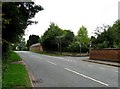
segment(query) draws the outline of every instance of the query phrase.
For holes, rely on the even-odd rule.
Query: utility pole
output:
[[[92,41],[90,39],[89,48],[90,46],[89,51],[89,56],[91,52]]]
[[[55,38],[59,39],[59,44],[60,42],[59,46],[60,50],[59,48],[60,54],[62,54],[62,39],[64,36],[63,34],[62,36],[58,36]]]
[[[61,36],[60,39],[60,54],[62,54],[61,45]]]
[[[80,57],[81,55],[81,47],[82,47],[81,43],[79,44],[80,50]]]
[[[59,52],[59,42],[57,43],[58,47],[58,54]]]

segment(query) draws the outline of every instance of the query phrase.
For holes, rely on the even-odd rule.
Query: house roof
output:
[[[29,47],[41,46],[41,44],[39,43],[37,43],[32,45]]]

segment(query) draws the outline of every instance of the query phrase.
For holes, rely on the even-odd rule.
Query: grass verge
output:
[[[22,60],[18,54],[14,52],[12,52],[10,56],[10,60],[11,62],[18,61],[22,61]]]
[[[37,53],[46,55],[53,56],[66,56],[64,54],[56,53],[44,52],[35,52]]]
[[[42,51],[44,52],[39,52],[31,51],[33,52],[46,55],[53,56],[66,56],[79,57],[85,57],[90,55],[87,53],[81,53],[83,54],[77,53],[72,53],[68,52],[70,53],[66,52],[61,53],[55,52],[50,52]]]
[[[4,65],[3,63],[3,67],[5,64],[6,68],[5,71],[4,69],[2,84],[2,89],[25,89],[29,87],[31,87],[31,85],[29,77],[27,71],[25,67],[25,65],[21,64],[15,64],[11,62],[14,62],[21,61],[21,58],[14,52],[12,52],[8,60],[10,61],[8,63],[7,61]]]

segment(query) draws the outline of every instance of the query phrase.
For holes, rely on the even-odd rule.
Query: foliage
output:
[[[17,64],[9,64],[7,70],[6,72],[5,70],[5,75],[4,73],[2,84],[3,82],[3,88],[7,87],[5,88],[7,89],[11,89],[13,87],[17,86],[21,87],[19,86],[26,87],[30,87],[30,81],[26,70],[24,66],[25,65]]]
[[[35,14],[41,10],[42,10],[44,9],[40,6],[34,4],[36,3],[32,2],[12,2],[6,3],[8,2],[3,2],[2,5],[2,32],[3,46],[2,44],[3,50],[3,55],[4,57],[9,50],[10,45],[8,44],[16,43],[20,41],[20,39],[24,34],[24,32],[28,25],[32,25],[30,24],[35,23],[37,22],[29,20],[32,19],[35,15]]]
[[[58,48],[60,48],[60,44],[63,49],[61,50],[66,51],[65,48],[73,41],[74,37],[74,33],[72,31],[68,30],[64,30],[60,28],[59,27],[59,26],[53,23],[51,23],[48,29],[41,38],[41,41],[44,49],[50,51],[58,51]]]
[[[26,45],[25,38],[21,38],[21,41],[18,43],[12,44],[12,46],[11,44],[12,50],[16,50],[23,51],[27,50]]]
[[[73,32],[69,30],[64,30],[60,28],[58,27],[60,26],[53,24],[55,23],[51,23],[48,29],[41,38],[41,40],[44,50],[51,51],[58,51],[58,48],[60,52],[60,49],[65,52],[67,51],[68,52],[79,52],[79,44],[81,41],[82,45],[82,52],[87,52],[88,50],[89,39],[87,33],[88,35],[87,30],[83,25],[78,32],[78,35],[75,37]]]
[[[49,50],[54,51],[52,50],[57,50],[57,44],[58,40],[57,39],[56,40],[57,36],[61,36],[63,32],[61,28],[58,27],[60,26],[58,26],[53,23],[51,23],[47,31],[45,32],[41,38],[42,43],[43,47],[45,50]]]
[[[74,39],[74,33],[72,31],[68,30],[63,30],[63,34],[64,36],[62,40],[62,43],[63,47],[67,47]]]
[[[74,41],[70,44],[69,45],[67,48],[67,51],[70,52],[80,52],[79,48],[80,50],[79,45],[80,44],[76,41]]]
[[[81,52],[83,53],[88,52],[89,48],[89,41],[90,41],[88,36],[88,32],[86,27],[83,26],[79,28],[81,29],[78,30],[78,32],[77,36],[74,37],[74,41],[67,47],[70,52],[80,52],[80,44],[81,46]]]
[[[39,43],[40,43],[40,39],[38,35],[30,35],[28,40],[27,41],[26,47],[27,45],[28,49],[32,44]]]
[[[87,28],[86,29],[83,25],[79,30],[78,33],[77,38],[78,36],[78,41],[83,45],[84,45],[86,48],[89,43],[89,40]]]
[[[14,64],[13,62],[21,61],[21,59],[18,55],[18,54],[14,52],[10,52],[9,58],[8,56],[7,59],[8,59],[7,62],[6,61],[2,67],[4,72],[3,71],[2,82],[2,88],[5,89],[11,89],[16,86],[20,87],[21,85],[22,89],[24,89],[26,87],[30,87],[31,86],[30,82],[29,77],[26,70],[24,65],[20,64]]]
[[[108,26],[103,25],[103,27],[99,27],[100,30],[97,29],[96,32],[97,30],[96,34],[97,32],[96,36],[97,34],[97,38],[93,37],[91,38],[93,47],[96,48],[120,48],[120,39],[119,41],[120,33],[120,29],[119,31],[120,27],[120,21],[116,21],[112,26],[106,25]]]
[[[10,59],[11,62],[17,61],[21,61],[22,60],[19,55],[15,52],[11,52]]]

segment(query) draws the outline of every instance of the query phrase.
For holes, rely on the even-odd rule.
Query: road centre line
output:
[[[101,67],[98,68],[105,70],[105,68]]]
[[[58,57],[56,58],[60,59],[64,59],[66,58]]]
[[[112,71],[115,72],[119,72],[117,71]]]
[[[48,61],[46,61],[49,62],[51,64],[56,65],[58,65],[52,62]]]
[[[89,65],[87,66],[92,67],[94,65]]]
[[[63,68],[66,70],[74,73],[81,76],[91,80],[104,85],[107,86],[109,86],[109,84],[105,83],[95,79],[85,75],[77,72],[73,70],[67,68]]]

